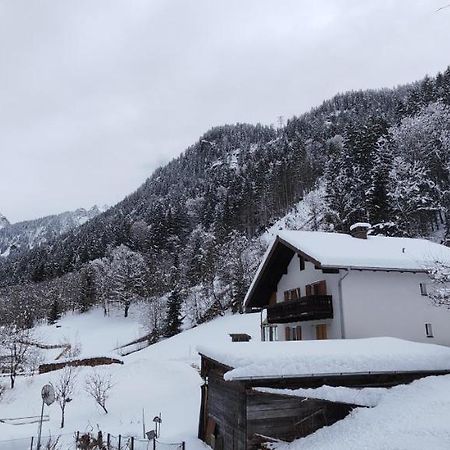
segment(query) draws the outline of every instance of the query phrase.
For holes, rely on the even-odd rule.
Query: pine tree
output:
[[[61,318],[59,302],[56,298],[52,303],[51,307],[49,311],[47,320],[50,325],[54,324]]]
[[[182,321],[181,312],[182,302],[182,298],[181,291],[177,288],[173,289],[168,298],[167,305],[167,313],[165,329],[164,333],[165,337],[170,337],[175,335],[181,332]]]
[[[80,293],[78,301],[79,306],[81,312],[87,312],[96,302],[95,272],[90,265],[82,270],[80,274]]]
[[[391,168],[392,158],[392,152],[389,146],[389,141],[382,137],[378,142],[373,167],[370,174],[370,179],[371,185],[367,193],[367,201],[369,221],[373,225],[380,225],[390,220],[391,210],[388,196],[389,180],[389,176]]]

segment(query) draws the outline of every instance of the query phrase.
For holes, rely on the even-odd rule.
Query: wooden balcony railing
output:
[[[267,309],[267,320],[269,324],[281,323],[285,323],[326,319],[333,319],[332,295],[311,295],[300,298],[299,300],[287,301],[270,306]]]

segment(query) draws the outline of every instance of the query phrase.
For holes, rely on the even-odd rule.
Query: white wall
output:
[[[302,339],[315,339],[315,326],[325,322],[328,326],[328,338],[333,339],[341,338],[341,312],[339,290],[339,279],[343,278],[342,286],[345,338],[358,338],[384,336],[390,336],[422,342],[450,345],[450,310],[433,306],[428,297],[421,295],[420,283],[431,283],[426,274],[376,271],[341,270],[339,274],[325,274],[320,270],[316,270],[312,263],[305,262],[305,270],[301,271],[299,257],[295,254],[288,267],[287,274],[283,275],[277,286],[277,302],[284,302],[284,291],[300,287],[302,297],[305,293],[305,285],[326,279],[328,295],[332,295],[334,319],[278,325],[278,340],[285,340],[285,326],[302,325]],[[432,323],[434,338],[426,338],[425,323]]]
[[[381,336],[390,336],[422,342],[450,345],[450,311],[444,308],[439,308],[432,305],[429,298],[420,294],[420,283],[431,283],[426,274],[415,274],[411,273],[358,271],[352,270],[342,282],[345,338],[355,338]],[[434,338],[426,338],[425,327],[427,322],[432,324]]]
[[[317,321],[308,321],[300,323],[287,324],[278,326],[278,340],[285,340],[285,333],[284,328],[289,325],[293,326],[301,324],[302,328],[302,335],[303,339],[316,339],[315,325],[320,324],[328,324],[328,338],[333,339],[341,338],[340,317],[338,282],[339,278],[342,277],[343,273],[337,274],[324,274],[321,270],[317,270],[312,263],[305,261],[305,270],[300,271],[300,261],[298,255],[294,255],[289,264],[287,274],[283,275],[277,286],[277,302],[284,302],[284,291],[296,288],[301,288],[301,296],[306,296],[305,286],[321,280],[326,280],[327,286],[327,294],[332,296],[334,319],[330,319]]]

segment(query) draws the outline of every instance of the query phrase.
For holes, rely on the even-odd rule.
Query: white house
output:
[[[267,252],[245,297],[244,306],[246,311],[261,310],[263,340],[292,340],[365,338],[387,336],[422,342],[450,345],[450,310],[433,305],[427,294],[432,287],[427,271],[438,261],[450,263],[450,248],[422,239],[367,236],[367,224],[356,224],[350,234],[296,231],[281,231]]]

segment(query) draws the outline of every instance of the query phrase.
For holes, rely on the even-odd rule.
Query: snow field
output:
[[[147,430],[154,428],[152,418],[161,413],[163,421],[161,429],[161,441],[166,442],[186,441],[189,449],[203,449],[204,445],[196,439],[202,379],[198,374],[199,357],[195,349],[201,343],[225,342],[229,340],[228,332],[246,332],[259,339],[259,314],[222,317],[123,358],[124,363],[94,368],[82,367],[77,369],[77,389],[73,399],[66,407],[66,426],[62,431],[65,441],[70,440],[75,431],[96,431],[100,429],[115,435],[131,435],[142,437],[142,414],[144,408]],[[61,328],[53,326],[41,326],[37,331],[42,341],[52,344],[68,335],[78,338],[82,345],[82,356],[111,355],[118,342],[122,344],[136,338],[143,332],[138,322],[132,319],[128,320],[120,317],[103,317],[102,310],[95,310],[86,314],[65,316],[59,323]],[[40,392],[43,385],[50,382],[55,383],[60,374],[60,370],[31,377],[18,377],[16,389],[9,391],[0,404],[0,417],[22,417],[40,414]],[[114,386],[106,406],[110,414],[104,414],[94,401],[84,390],[84,378],[94,371],[111,374]],[[0,423],[0,440],[16,439],[36,435],[37,424],[15,426]],[[51,420],[43,425],[43,435],[59,435],[60,409],[56,403],[45,409]]]

